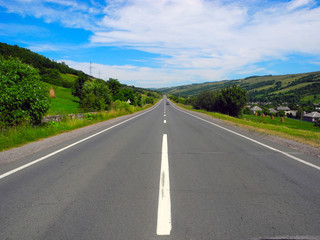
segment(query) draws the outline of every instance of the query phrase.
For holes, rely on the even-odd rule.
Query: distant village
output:
[[[305,121],[311,122],[315,122],[320,119],[320,103],[313,103],[314,109],[314,111],[310,112],[295,110],[290,109],[287,105],[287,103],[282,103],[284,104],[275,108],[270,108],[266,106],[269,106],[273,104],[270,102],[249,102],[245,109],[244,113],[249,114],[260,115],[264,114],[267,115],[271,115],[285,117],[296,118]]]

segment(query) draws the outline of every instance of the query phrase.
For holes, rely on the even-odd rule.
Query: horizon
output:
[[[18,0],[6,1],[0,0],[0,41],[28,49],[58,62],[64,62],[71,67],[101,79],[117,78],[123,84],[146,88],[161,88],[220,81],[241,79],[250,76],[295,74],[320,71],[320,36],[317,31],[320,27],[320,2],[315,0],[268,1],[258,0],[235,1],[231,0],[198,0],[178,1],[160,0],[156,2],[145,0],[90,1],[32,0],[34,1]]]

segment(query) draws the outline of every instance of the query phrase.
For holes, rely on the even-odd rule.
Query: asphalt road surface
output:
[[[152,110],[144,113],[135,118],[105,130],[91,137],[87,135],[70,142],[40,152],[4,166],[0,171],[0,239],[175,239],[316,239],[320,239],[320,160],[280,146],[254,136],[234,130],[229,126],[225,129],[186,113],[172,104],[166,105],[164,100]]]

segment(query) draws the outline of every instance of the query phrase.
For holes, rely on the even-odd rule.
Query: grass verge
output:
[[[79,107],[79,100],[78,98],[73,96],[72,94],[72,90],[70,88],[66,88],[45,83],[49,88],[52,86],[56,96],[56,98],[52,98],[51,101],[50,107],[47,113],[49,115],[58,115],[79,113],[82,111]]]
[[[7,150],[11,148],[17,147],[35,141],[70,131],[96,123],[104,121],[136,112],[144,110],[152,106],[150,103],[142,107],[133,107],[128,109],[122,108],[124,109],[111,110],[107,112],[103,112],[95,114],[85,114],[85,118],[81,119],[73,119],[67,118],[63,121],[58,123],[52,122],[38,126],[19,126],[4,130],[0,130],[1,131],[0,138],[0,151]]]
[[[240,127],[256,132],[263,134],[273,135],[289,139],[316,147],[320,147],[320,128],[313,127],[313,123],[301,122],[297,120],[285,118],[285,122],[281,122],[280,118],[276,118],[272,120],[267,117],[261,117],[246,115],[241,119],[218,113],[210,112],[203,110],[197,110],[190,106],[180,104],[176,104],[184,109],[191,110],[197,112],[203,113],[214,118],[220,119],[233,124]]]

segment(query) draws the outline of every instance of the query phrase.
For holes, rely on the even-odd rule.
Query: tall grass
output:
[[[126,115],[146,109],[153,105],[147,104],[146,106],[140,107],[118,108],[115,111],[114,109],[107,112],[102,112],[95,114],[86,113],[84,119],[71,119],[66,117],[64,121],[58,123],[52,122],[38,126],[32,126],[28,125],[9,128],[0,130],[0,151],[6,150],[11,148],[20,146],[30,142],[36,141],[47,137],[56,135],[93,124],[118,117]]]
[[[281,118],[276,118],[272,120],[270,117],[261,117],[249,115],[244,115],[243,118],[236,118],[226,115],[218,113],[203,111],[205,110],[196,110],[192,108],[194,107],[178,104],[179,106],[192,111],[200,112],[215,118],[220,119],[238,126],[242,127],[251,131],[258,132],[262,134],[276,135],[277,136],[289,139],[316,147],[320,147],[320,128],[313,126],[313,123],[306,122],[302,122],[298,120],[285,118],[284,122],[281,122]]]

